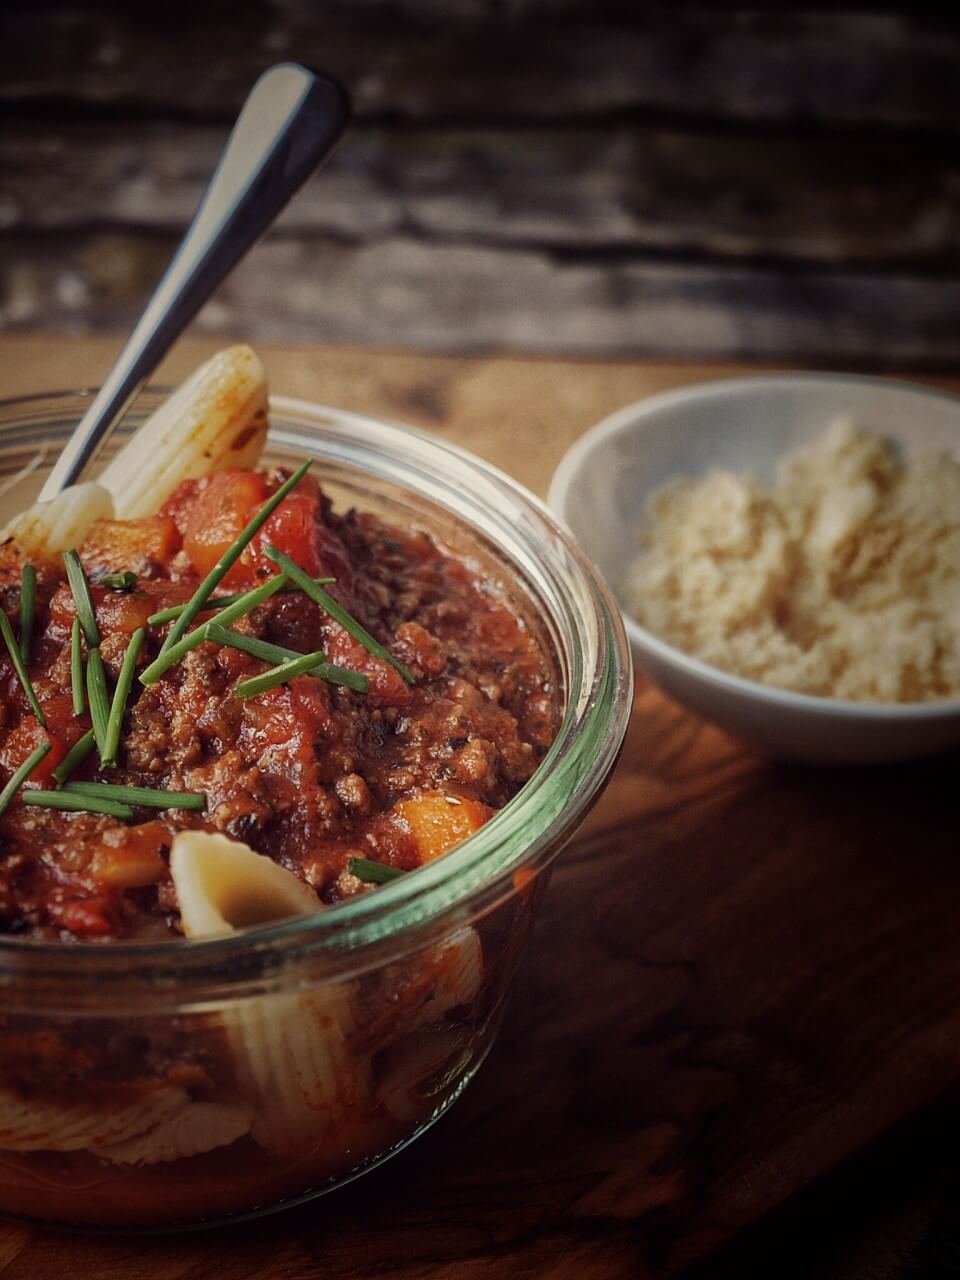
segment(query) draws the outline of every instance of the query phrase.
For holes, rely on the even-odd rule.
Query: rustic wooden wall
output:
[[[276,59],[295,58],[330,68],[352,89],[357,117],[339,153],[207,308],[198,322],[204,330],[264,337],[474,351],[487,349],[769,359],[869,366],[951,367],[960,350],[960,23],[922,5],[797,6],[760,12],[733,5],[651,5],[618,0],[259,0],[245,4],[172,0],[150,9],[122,3],[40,3],[8,8],[0,25],[0,327],[91,331],[129,326],[187,222],[243,95],[260,70]]]

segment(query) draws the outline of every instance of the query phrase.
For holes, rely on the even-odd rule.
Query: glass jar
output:
[[[93,946],[49,944],[0,936],[0,1212],[37,1220],[111,1227],[155,1229],[266,1211],[330,1190],[397,1152],[434,1122],[466,1087],[491,1045],[550,865],[603,789],[622,746],[631,704],[631,664],[618,610],[604,583],[541,503],[499,472],[456,448],[405,428],[294,400],[274,398],[267,458],[273,464],[314,456],[314,473],[337,504],[375,512],[389,523],[421,527],[496,586],[536,635],[553,666],[559,719],[556,740],[534,775],[507,806],[451,853],[409,874],[310,917],[241,932],[222,940]],[[0,470],[4,516],[32,501],[55,453],[90,400],[84,392],[0,403]],[[164,397],[152,390],[143,396],[116,444]]]

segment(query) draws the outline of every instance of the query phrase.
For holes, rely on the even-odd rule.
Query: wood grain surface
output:
[[[244,96],[259,73],[280,58],[295,58],[338,74],[354,97],[355,119],[335,157],[200,315],[203,330],[270,340],[417,346],[423,350],[656,355],[662,358],[785,359],[866,367],[951,369],[960,354],[960,78],[960,22],[920,4],[785,5],[763,11],[745,4],[639,4],[626,0],[271,0],[130,6],[118,0],[37,0],[0,11],[0,329],[98,332],[130,327],[192,214]]]
[[[118,1276],[154,1280],[429,1277],[433,1280],[541,1277],[610,1280],[674,1275],[697,1263],[704,1275],[854,1277],[936,1275],[913,1264],[948,1256],[926,1231],[937,1215],[956,1227],[953,1153],[960,1123],[955,1087],[960,1079],[960,879],[956,874],[956,756],[894,769],[832,771],[779,767],[754,757],[641,682],[623,759],[601,803],[558,865],[499,1040],[487,1065],[450,1115],[408,1153],[342,1192],[273,1219],[193,1236],[152,1239],[78,1238],[21,1226],[0,1227],[0,1274],[13,1278]],[[734,370],[507,360],[469,361],[358,352],[264,349],[275,389],[415,420],[499,462],[541,492],[568,441],[614,406],[659,387]],[[0,388],[7,394],[97,379],[110,362],[111,341],[0,338]],[[865,1186],[876,1198],[868,1255],[858,1254],[846,1231]],[[210,346],[191,340],[168,363],[171,378],[190,368]],[[876,1176],[903,1166],[908,1190],[898,1197]]]

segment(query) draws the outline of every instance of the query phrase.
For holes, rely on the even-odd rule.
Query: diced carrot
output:
[[[86,569],[107,569],[113,571],[133,569],[144,559],[164,563],[180,548],[180,538],[176,523],[168,516],[156,516],[148,518],[126,521],[99,519],[92,524],[80,549],[80,557]]]
[[[97,849],[91,862],[91,874],[100,886],[114,890],[145,887],[163,880],[168,869],[160,851],[171,840],[168,831],[159,822],[148,822],[135,827],[112,829],[105,833],[103,842]]]
[[[436,792],[432,792],[400,802],[393,811],[408,829],[416,844],[422,862],[428,862],[446,853],[482,826],[496,811],[480,802]]]

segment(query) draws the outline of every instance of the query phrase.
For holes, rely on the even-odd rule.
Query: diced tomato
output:
[[[137,628],[146,626],[146,618],[163,607],[164,601],[158,602],[156,594],[148,591],[116,592],[93,585],[91,595],[99,628],[104,633],[117,632],[131,635]],[[51,624],[68,634],[76,615],[76,607],[70,587],[65,584],[57,588],[50,602],[49,615]]]
[[[165,564],[180,547],[180,535],[177,525],[170,516],[156,516],[148,518],[128,521],[100,519],[93,523],[80,549],[80,556],[86,570],[104,569],[115,571],[135,569],[143,559]]]
[[[276,572],[276,567],[265,555],[266,548],[272,545],[290,557],[310,576],[331,576],[321,563],[317,535],[317,499],[309,494],[293,491],[269,518],[250,549],[258,563],[269,566],[271,572]]]
[[[211,476],[205,486],[200,488],[183,526],[183,547],[198,575],[205,576],[235,541],[266,497],[264,476],[248,471],[222,471]],[[241,560],[224,579],[226,585],[242,585],[252,580],[252,565]]]
[[[42,705],[49,735],[55,737],[65,744],[68,748],[84,734],[88,726],[74,715],[72,695],[66,690],[56,691],[44,689]]]
[[[494,810],[480,802],[436,792],[431,792],[403,801],[394,807],[393,812],[408,829],[416,844],[422,862],[428,862],[446,853],[469,836],[493,816]]]
[[[161,507],[158,514],[173,519],[182,537],[188,523],[199,492],[208,484],[207,478],[202,479],[190,479],[183,481],[179,484]]]
[[[338,624],[332,622],[328,629],[325,650],[328,661],[366,675],[370,686],[365,700],[372,706],[405,707],[412,697],[412,689],[392,666],[385,661],[371,654],[365,647]]]
[[[92,591],[98,625],[102,633],[120,633],[129,635],[138,629],[147,625],[147,618],[160,607],[157,603],[154,595],[142,591],[116,592],[94,587]]]
[[[52,748],[29,776],[28,782],[46,784],[50,779],[53,771],[64,757],[67,749],[63,741],[57,736],[41,726],[33,715],[23,719],[7,736],[0,751],[0,761],[12,774],[39,746],[48,741]]]
[[[207,574],[275,489],[260,473],[227,469],[201,481],[189,481],[181,485],[162,510],[176,522],[182,534],[184,548],[198,576]],[[323,524],[320,514],[320,490],[309,477],[304,477],[299,486],[282,501],[224,580],[227,587],[239,588],[276,573],[276,566],[265,554],[271,544],[290,557],[311,576],[333,576],[349,590],[352,579],[347,552],[339,538]]]
[[[103,901],[97,898],[70,898],[62,901],[52,897],[47,903],[47,911],[56,924],[78,937],[101,937],[111,934],[113,926]]]

